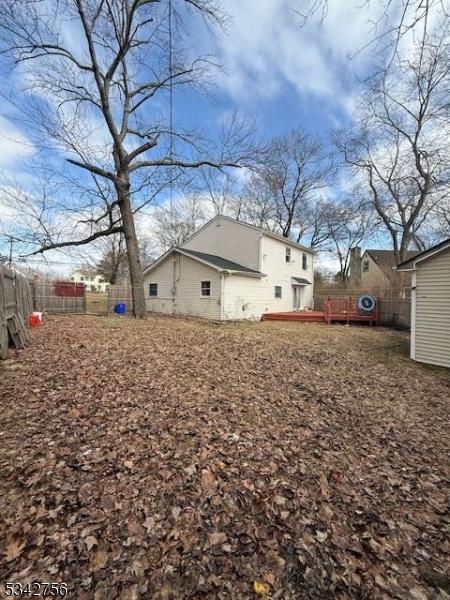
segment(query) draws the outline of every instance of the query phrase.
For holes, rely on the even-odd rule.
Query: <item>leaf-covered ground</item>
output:
[[[275,323],[218,325],[156,316],[141,322],[100,317],[48,317],[40,330],[33,331],[31,347],[0,366],[0,553],[0,581],[48,581],[69,583],[69,598],[102,600],[167,599],[241,599],[261,597],[287,599],[401,598],[405,599],[449,598],[449,429],[450,373],[413,363],[407,357],[407,336],[381,329]]]

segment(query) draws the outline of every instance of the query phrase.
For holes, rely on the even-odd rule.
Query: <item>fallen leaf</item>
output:
[[[266,595],[268,590],[264,584],[258,581],[254,581],[253,586],[253,590],[257,596],[262,596]]]
[[[316,537],[319,542],[323,543],[328,537],[328,533],[324,531],[319,530],[317,531],[316,532]]]
[[[201,481],[201,485],[204,492],[211,492],[215,485],[215,480],[214,476],[210,470],[204,469],[202,470]]]
[[[222,532],[213,532],[209,537],[209,541],[211,546],[217,545],[225,542],[227,538],[226,534]]]
[[[409,590],[410,597],[414,600],[428,600],[428,596],[422,591],[422,589],[417,586],[415,586]]]
[[[266,558],[268,562],[272,567],[275,570],[283,569],[285,567],[286,561],[274,551],[272,550],[271,550],[267,553]]]
[[[92,571],[95,572],[102,569],[106,564],[108,560],[108,554],[106,551],[102,550],[98,550],[93,556],[90,562],[90,566]]]
[[[26,544],[26,540],[14,540],[8,544],[4,552],[6,562],[10,562],[19,556]]]
[[[322,472],[320,475],[320,486],[322,494],[324,498],[328,499],[330,494],[328,481],[326,475]]]
[[[274,498],[275,505],[276,504],[280,506],[284,506],[286,503],[286,498],[280,495],[276,495]]]
[[[87,536],[84,541],[87,547],[87,550],[90,551],[94,546],[98,545],[98,543],[97,539],[93,536],[89,535],[91,536]]]
[[[181,508],[178,506],[174,507],[173,506],[171,513],[172,511],[172,515],[175,521],[176,520],[179,518],[181,512]]]

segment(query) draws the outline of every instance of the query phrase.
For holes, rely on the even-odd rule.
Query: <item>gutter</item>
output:
[[[261,279],[268,276],[262,273],[253,273],[245,271],[241,271],[225,269],[218,269],[220,273],[223,273],[227,275],[237,275],[251,277]]]

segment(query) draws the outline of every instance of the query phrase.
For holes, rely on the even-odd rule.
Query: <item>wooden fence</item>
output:
[[[39,281],[32,282],[32,294],[34,306],[36,311],[44,312],[45,311],[53,313],[84,313],[86,308],[85,303],[85,288],[83,284],[77,284],[72,282],[54,281]]]
[[[379,305],[379,324],[389,327],[404,329],[410,328],[411,324],[411,292],[409,287],[389,288],[378,287],[376,288],[344,288],[336,286],[331,286],[328,288],[318,287],[315,292],[314,301],[314,310],[325,310],[325,303],[328,297],[358,297],[364,294],[370,294],[376,299]]]
[[[132,285],[110,285],[107,290],[108,298],[108,313],[112,313],[116,304],[119,303],[126,303],[126,314],[131,315],[133,314]]]
[[[379,320],[380,324],[390,327],[402,329],[409,329],[411,326],[411,300],[409,299],[404,300],[400,299],[379,299]]]
[[[34,309],[41,312],[46,311],[52,313],[104,314],[113,313],[116,303],[126,303],[126,314],[133,314],[132,289],[131,285],[110,285],[105,292],[88,292],[83,284],[76,284],[72,282],[50,281],[36,281],[31,284]]]
[[[32,295],[29,280],[13,269],[0,265],[0,358],[5,359],[8,355],[8,345],[9,341],[8,326],[8,320],[12,319],[16,316],[25,328],[27,325],[28,317],[33,309]]]

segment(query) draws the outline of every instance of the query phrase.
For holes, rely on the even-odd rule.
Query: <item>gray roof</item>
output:
[[[238,271],[263,276],[263,274],[259,272],[229,260],[222,257],[184,248],[179,248],[183,253],[187,254],[209,263],[220,269],[228,270],[233,271]]]
[[[367,249],[364,254],[369,254],[376,264],[381,268],[387,269],[389,272],[394,269],[397,265],[397,261],[394,250]],[[418,251],[406,251],[406,260],[410,260],[415,257],[418,253]]]
[[[409,270],[414,269],[416,261],[424,260],[430,256],[434,254],[445,250],[450,247],[450,238],[449,238],[421,252],[417,253],[411,258],[409,257],[404,261],[398,265],[397,269],[400,271],[405,270]]]
[[[292,276],[292,280],[299,284],[310,285],[311,285],[311,282],[303,278],[293,277]]]

